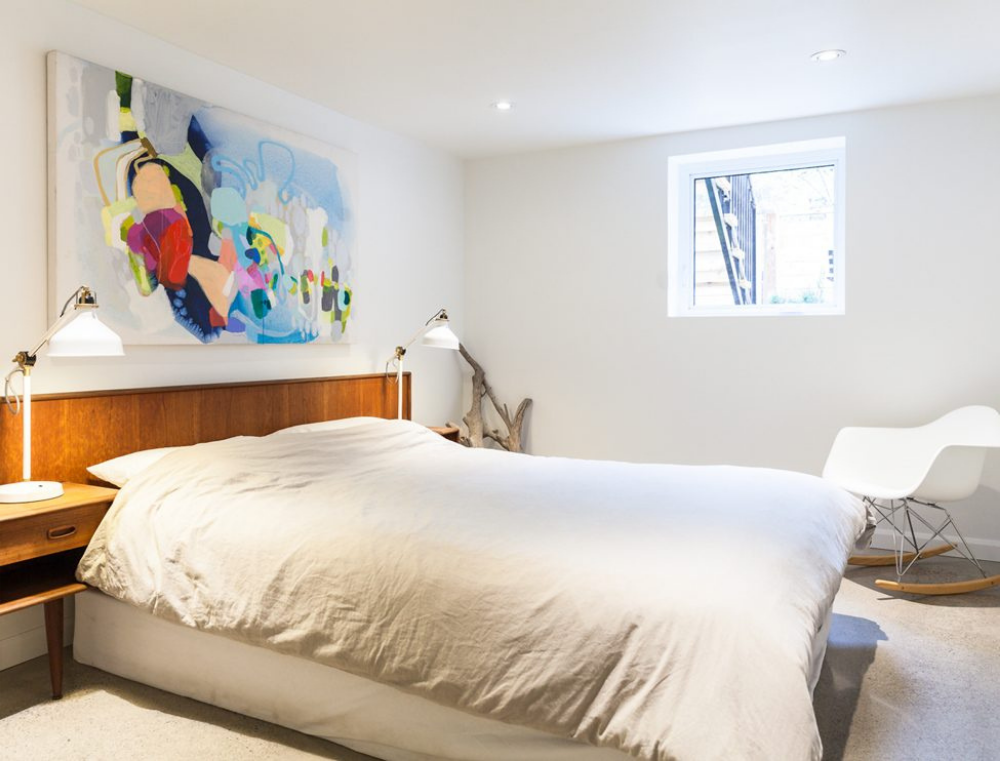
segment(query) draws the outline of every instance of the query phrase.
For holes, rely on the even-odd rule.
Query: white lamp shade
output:
[[[49,339],[48,355],[54,357],[113,356],[120,356],[124,354],[122,342],[119,336],[103,323],[99,319],[93,310],[79,312],[77,317],[70,322]]]
[[[433,323],[433,327],[424,334],[421,341],[421,345],[437,348],[455,350],[459,350],[459,339],[450,328],[447,320],[438,319]]]

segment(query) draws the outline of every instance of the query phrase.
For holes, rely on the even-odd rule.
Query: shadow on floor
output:
[[[371,757],[347,749],[319,738],[163,691],[80,664],[73,660],[71,648],[67,648],[65,654],[64,697],[59,701],[53,701],[49,690],[48,663],[44,656],[0,672],[0,721],[26,711],[63,711],[65,703],[86,702],[88,695],[98,692],[110,695],[143,709],[194,721],[207,723],[249,737],[278,744],[293,751],[300,751],[310,758],[332,759],[336,761],[371,761]]]
[[[867,619],[834,613],[825,660],[814,693],[814,705],[824,749],[823,761],[838,761],[844,758],[848,737],[865,673],[874,661],[878,642],[888,639],[878,624]]]

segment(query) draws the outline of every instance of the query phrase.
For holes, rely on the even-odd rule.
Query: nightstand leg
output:
[[[49,602],[44,603],[44,613],[52,693],[53,699],[58,699],[62,697],[63,664],[63,633],[64,611],[64,599],[60,598]]]

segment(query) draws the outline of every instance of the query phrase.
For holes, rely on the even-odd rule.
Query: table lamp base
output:
[[[64,495],[63,487],[60,482],[46,481],[22,481],[18,482],[0,485],[0,503],[25,503],[52,499]]]

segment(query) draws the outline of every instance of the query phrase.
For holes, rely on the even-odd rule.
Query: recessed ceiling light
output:
[[[494,109],[498,111],[505,112],[512,110],[514,106],[513,102],[506,100],[501,100],[495,102],[491,104]]]
[[[825,49],[817,52],[811,55],[809,59],[819,62],[830,62],[841,58],[846,55],[846,51],[841,49]]]

